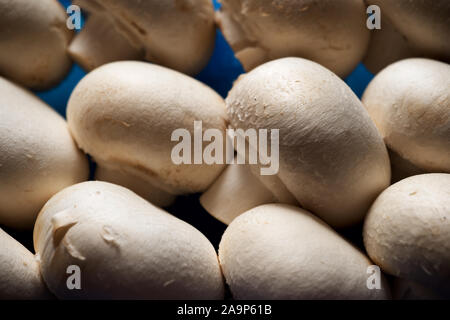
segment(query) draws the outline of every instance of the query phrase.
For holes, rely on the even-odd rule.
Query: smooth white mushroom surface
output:
[[[386,272],[395,276],[416,282],[428,287],[449,292],[450,284],[450,174],[433,173],[413,176],[396,183],[384,191],[376,200],[368,213],[364,226],[364,243],[367,251],[372,260]]]
[[[0,300],[34,300],[51,299],[52,296],[46,287],[41,277],[39,269],[39,263],[37,259],[31,252],[0,228]]]
[[[178,72],[152,64],[141,62],[116,62],[103,66],[88,74],[77,86],[73,92],[68,104],[67,114],[69,126],[79,146],[93,157],[100,167],[96,178],[126,186],[155,204],[162,206],[169,204],[175,195],[199,192],[207,188],[224,168],[224,164],[194,164],[194,151],[189,159],[192,164],[176,164],[172,158],[172,150],[180,141],[172,141],[172,134],[178,129],[185,129],[192,139],[188,139],[194,150],[194,121],[202,121],[203,132],[208,129],[217,129],[224,138],[227,120],[224,101],[216,92],[198,81]],[[200,142],[200,147],[207,145]]]
[[[44,206],[37,220],[34,232],[34,246],[41,259],[41,271],[44,279],[49,288],[58,298],[65,299],[79,298],[88,299],[222,299],[224,294],[223,280],[215,249],[206,237],[193,227],[164,211],[152,205],[128,189],[105,182],[85,182],[67,188],[56,195]],[[70,290],[67,285],[70,275],[66,270],[71,266],[79,267],[80,289]]]
[[[250,71],[257,66],[271,60],[285,57],[296,56],[316,61],[342,77],[348,75],[362,59],[367,49],[369,42],[370,33],[366,26],[366,19],[365,6],[363,0],[323,0],[319,1],[303,0],[274,1],[269,0],[221,0],[222,5],[220,10],[217,14],[217,21],[225,37],[230,44],[246,71]]]
[[[364,61],[366,65],[372,72],[377,73],[386,66],[398,60],[410,57],[425,57],[450,62],[450,41],[448,41],[450,30],[450,2],[447,0],[422,0],[418,1],[404,0],[365,0],[368,5],[378,5],[381,11],[381,30],[373,30],[370,46]]]
[[[116,0],[77,0],[73,2],[89,12],[86,24],[80,33],[76,35],[69,48],[69,52],[76,62],[88,71],[106,63],[121,60],[147,60],[189,74],[196,74],[206,65],[213,51],[215,38],[214,9],[210,0]]]
[[[30,92],[7,80],[0,77],[0,224],[15,228],[31,229],[39,211],[48,199],[57,192],[68,186],[88,179],[89,169],[87,159],[77,147],[70,134],[65,120],[46,104]]]
[[[381,273],[378,279],[379,289],[367,285],[369,275],[368,268],[373,263],[357,249],[341,237],[326,224],[305,210],[291,206],[279,204],[267,204],[248,211],[234,220],[225,231],[219,247],[219,259],[227,283],[234,298],[239,300],[244,299],[388,299],[390,295],[389,287]]]
[[[400,61],[389,66],[382,71],[373,79],[364,93],[362,101],[376,125],[392,155],[393,175],[396,180],[413,174],[429,172],[441,172],[450,173],[450,65],[445,63],[423,58],[414,58]]]
[[[235,83],[226,100],[227,110],[231,127],[244,130],[255,129],[279,130],[279,170],[276,176],[262,176],[259,169],[252,172],[257,179],[249,179],[243,174],[241,179],[234,179],[228,169],[224,173],[229,179],[219,179],[215,184],[228,184],[231,189],[237,188],[255,190],[254,184],[259,182],[272,193],[277,202],[292,204],[296,199],[301,206],[317,215],[334,227],[345,227],[360,222],[379,193],[390,184],[390,166],[387,151],[382,139],[370,117],[358,98],[344,82],[330,71],[316,63],[302,58],[283,58],[265,64],[240,77]],[[202,200],[203,206],[213,215],[228,223],[241,212],[233,209],[250,209],[255,202],[263,203],[274,202],[262,192],[256,192],[251,196],[233,198],[233,202],[244,202],[249,205],[229,206],[227,197],[221,196],[223,192],[208,193]],[[212,185],[215,190],[226,191],[219,186]]]
[[[73,31],[67,28],[66,23],[67,16],[65,10],[57,0],[41,0],[37,1],[23,0],[1,0],[0,5],[0,75],[8,78],[27,87],[35,89],[45,89],[57,84],[68,72],[72,63],[66,51],[73,35]]]

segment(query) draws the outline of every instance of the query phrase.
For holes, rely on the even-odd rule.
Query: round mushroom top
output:
[[[39,211],[48,199],[57,192],[70,185],[86,180],[89,174],[88,160],[77,147],[70,134],[65,120],[51,108],[30,92],[15,84],[0,77],[0,224],[16,228],[31,228]]]
[[[389,160],[386,148],[378,131],[360,101],[346,84],[332,72],[314,62],[299,58],[282,58],[260,66],[238,79],[227,97],[226,102],[230,123],[233,128],[279,130],[279,171],[278,176],[303,207],[317,214],[327,222],[335,226],[342,226],[352,224],[361,220],[374,199],[390,183],[390,171]]]
[[[50,290],[59,298],[110,299],[222,299],[224,291],[222,276],[215,249],[205,236],[189,224],[152,205],[129,190],[113,184],[98,181],[78,184],[65,189],[48,201],[38,217],[34,231],[34,246],[41,259],[41,271],[44,279]],[[69,290],[67,286],[67,270],[68,266],[78,266],[81,274],[82,290]]]
[[[387,283],[380,274],[380,288],[371,290],[367,287],[368,269],[372,264],[368,258],[352,245],[342,238],[325,223],[305,210],[291,206],[279,204],[267,204],[252,209],[233,220],[223,235],[219,249],[219,259],[227,282],[235,299],[386,299],[390,295]]]
[[[46,89],[58,83],[67,73],[71,65],[71,61],[66,51],[73,34],[66,26],[67,16],[62,6],[56,0],[42,0],[38,1],[20,0],[1,0],[0,5],[0,74],[22,85],[35,89]]]
[[[450,65],[429,59],[413,58],[397,62],[383,69],[371,82],[365,92],[362,100],[364,104],[383,137],[388,147],[402,157],[414,165],[428,172],[450,172]]]
[[[143,179],[151,181],[160,188],[172,194],[179,194],[203,191],[218,176],[223,168],[224,164],[177,164],[172,161],[172,149],[180,142],[172,140],[172,133],[178,129],[185,129],[189,134],[191,144],[194,136],[194,121],[202,121],[203,130],[211,128],[217,129],[225,136],[227,117],[223,99],[214,91],[202,83],[179,72],[145,62],[128,62],[111,63],[98,68],[83,78],[74,90],[68,104],[67,114],[69,126],[79,146],[100,164],[122,169],[139,176]]]
[[[385,271],[396,276],[421,283],[426,286],[443,289],[449,291],[450,285],[450,174],[434,173],[413,176],[400,181],[386,189],[376,200],[368,213],[364,226],[364,243],[370,257]]]

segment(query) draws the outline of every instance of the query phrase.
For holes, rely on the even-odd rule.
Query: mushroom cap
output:
[[[448,40],[450,32],[450,2],[447,0],[422,0],[418,1],[404,0],[367,0],[368,3],[377,5],[381,8],[382,15],[385,14],[398,32],[406,39],[409,47],[424,56],[445,61],[450,62],[450,41]],[[381,18],[382,22],[383,29],[383,18]]]
[[[354,69],[364,56],[369,42],[370,33],[366,26],[365,4],[360,0],[324,0],[320,1],[306,0],[289,0],[285,1],[257,0],[242,1],[238,0],[221,0],[222,8],[217,14],[218,23],[224,35],[247,71],[267,61],[290,56],[298,56],[318,62],[331,70],[340,76],[346,76]]]
[[[64,119],[47,105],[27,90],[0,77],[0,224],[15,228],[31,228],[39,211],[48,199],[57,192],[70,185],[86,180],[89,174],[88,160],[76,146],[70,134]]]
[[[219,258],[225,278],[235,299],[383,299],[389,298],[389,287],[381,274],[381,290],[370,290],[367,286],[368,273],[367,268],[372,264],[369,259],[318,218],[303,209],[282,204],[267,204],[255,208],[237,217],[226,230],[222,238],[219,249]]]
[[[127,38],[133,47],[145,50],[144,56],[146,60],[189,74],[196,74],[206,65],[213,51],[215,39],[214,9],[211,0],[149,0],[145,1],[137,0],[89,0],[78,0],[77,2],[82,8],[86,8],[91,14],[90,19],[94,19],[97,13],[107,12],[113,21],[113,28]],[[81,58],[74,56],[76,60]]]
[[[404,59],[420,55],[417,49],[412,48],[406,37],[404,36],[395,28],[386,15],[382,15],[381,29],[375,29],[371,31],[371,36],[369,46],[363,61],[364,65],[374,74],[376,74],[388,65],[402,59]]]
[[[279,171],[278,176],[281,181],[304,208],[318,215],[328,223],[336,227],[347,226],[361,221],[376,196],[390,184],[390,168],[387,150],[375,126],[359,100],[347,85],[333,73],[316,63],[300,58],[283,58],[262,65],[242,77],[237,81],[226,99],[227,109],[231,126],[235,128],[250,129],[279,129]]]
[[[174,164],[171,158],[172,148],[180,142],[170,140],[173,131],[180,128],[186,129],[194,137],[194,120],[201,120],[203,129],[215,128],[221,131],[225,138],[226,120],[226,112],[223,99],[214,91],[200,82],[181,73],[159,66],[143,62],[124,61],[107,64],[95,70],[82,79],[73,92],[68,104],[67,115],[70,129],[79,146],[102,166],[105,162],[111,168],[119,168],[143,179],[165,191],[175,195],[203,191],[218,176],[225,166],[221,164],[209,165],[205,163],[196,165],[183,164],[179,165]]]
[[[50,299],[51,295],[42,280],[39,269],[39,263],[33,254],[18,242],[0,228],[0,300],[25,300]]]
[[[433,288],[450,288],[450,174],[434,173],[413,176],[405,179],[391,186],[382,193],[373,204],[366,218],[363,235],[365,246],[370,257],[387,273]]]
[[[370,83],[363,96],[362,101],[378,128],[388,148],[418,168],[430,172],[450,172],[450,65],[441,62],[420,58],[401,60],[389,66],[380,72]]]
[[[34,243],[36,251],[41,257],[41,273],[50,290],[59,298],[108,299],[222,299],[224,293],[223,280],[215,249],[205,236],[193,227],[164,211],[152,205],[126,188],[104,182],[85,182],[65,189],[53,197],[43,208],[37,220],[34,232]],[[68,290],[66,285],[67,277],[66,268],[71,265],[78,265],[81,272],[82,290]]]
[[[58,83],[66,75],[70,68],[71,62],[66,50],[74,33],[66,27],[67,16],[63,8],[58,1],[50,0],[31,1],[27,0],[1,0],[0,5],[0,74],[22,85],[35,89],[45,89]]]

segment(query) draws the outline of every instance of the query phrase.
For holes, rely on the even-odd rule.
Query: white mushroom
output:
[[[219,247],[219,259],[226,280],[235,299],[378,299],[386,299],[390,297],[389,287],[382,274],[374,282],[368,278],[372,275],[371,261],[357,249],[342,238],[322,221],[303,209],[281,204],[269,204],[254,208],[235,219],[225,231]]]
[[[192,226],[154,206],[127,189],[105,182],[85,182],[65,189],[53,197],[43,208],[37,220],[34,232],[34,243],[36,251],[41,257],[41,271],[44,279],[49,288],[58,298],[65,299],[77,298],[90,299],[222,299],[224,294],[223,280],[215,249],[205,236]],[[70,280],[66,270],[71,266],[79,267],[80,287],[71,290],[66,285]]]
[[[386,272],[401,278],[413,281],[436,290],[446,290],[449,294],[450,282],[450,174],[436,174],[426,174],[409,177],[389,187],[376,199],[368,214],[364,226],[364,244],[371,259]]]
[[[223,99],[209,87],[181,73],[162,67],[142,62],[115,62],[98,68],[82,79],[73,92],[68,104],[67,114],[69,126],[79,146],[86,152],[93,156],[98,164],[97,178],[111,182],[119,183],[131,189],[155,204],[161,206],[169,205],[175,195],[199,192],[205,190],[220,173],[224,164],[175,164],[172,158],[172,150],[179,143],[171,140],[172,133],[177,129],[185,129],[192,138],[195,134],[194,121],[202,121],[203,130],[216,128],[224,137],[227,117]]]
[[[207,191],[202,194],[200,198],[200,202],[205,209],[217,219],[225,224],[229,224],[240,214],[257,206],[269,203],[282,203],[294,205],[299,205],[294,196],[287,190],[285,186],[277,176],[260,176],[259,166],[247,164],[238,164],[235,156],[234,163],[227,166],[223,172]]]
[[[231,179],[230,169],[226,170],[223,176],[214,184],[224,184],[225,179],[229,180],[227,189],[236,194],[248,194],[244,189],[251,190],[264,188],[271,191],[276,202],[295,204],[295,198],[301,206],[319,216],[332,226],[339,227],[347,226],[360,222],[377,195],[390,184],[390,168],[388,155],[382,139],[364,107],[348,86],[333,73],[316,63],[300,58],[285,58],[266,63],[243,76],[235,83],[226,100],[230,124],[234,129],[279,129],[279,173],[275,176],[261,176],[260,170],[253,171],[255,178],[249,179],[243,175],[241,179]],[[234,217],[251,208],[253,204],[273,202],[270,198],[258,192],[242,197],[237,197],[232,201],[245,203],[241,205],[228,206],[229,200],[221,195],[225,188],[214,185],[210,188],[221,191],[210,192],[202,198],[202,204],[210,213],[225,222],[230,222]],[[259,182],[264,186],[255,186]],[[226,219],[220,218],[226,215]]]
[[[0,5],[0,74],[22,85],[35,89],[44,89],[55,85],[66,75],[70,68],[71,61],[66,51],[74,33],[66,27],[67,14],[59,2],[54,0],[41,0],[37,1],[21,0],[1,0]]]
[[[0,300],[25,300],[50,299],[51,295],[44,283],[40,275],[38,259],[27,249],[0,228]]]
[[[368,67],[372,72],[376,73],[388,65],[396,61],[404,58],[421,56],[435,59],[450,62],[450,42],[448,39],[450,32],[450,24],[449,20],[450,12],[450,2],[447,0],[423,0],[419,1],[403,0],[366,0],[367,4],[380,6],[381,12],[381,30],[373,30],[371,42],[367,55],[364,61]]]
[[[414,174],[428,172],[450,172],[450,65],[441,62],[419,58],[401,60],[389,66],[379,73],[372,81],[364,93],[362,101],[382,135],[387,146],[391,151],[393,163],[393,175],[395,180]]]
[[[121,60],[131,60],[144,59],[189,74],[196,74],[206,65],[213,51],[215,35],[214,10],[210,0],[149,0],[145,1],[135,0],[78,0],[74,2],[90,13],[86,24],[80,33],[76,35],[69,48],[69,53],[85,70],[91,70],[105,63]]]
[[[15,228],[31,228],[39,211],[48,199],[57,192],[70,185],[86,180],[89,174],[88,162],[85,156],[79,151],[70,134],[65,120],[47,105],[31,93],[24,89],[0,77],[0,224]]]
[[[320,63],[340,76],[347,76],[362,59],[367,49],[370,33],[366,26],[366,19],[365,6],[362,0],[326,1],[298,0],[277,1],[267,0],[221,0],[222,5],[221,9],[217,14],[218,23],[223,33],[247,72],[265,62],[283,57],[296,56],[306,58]]]

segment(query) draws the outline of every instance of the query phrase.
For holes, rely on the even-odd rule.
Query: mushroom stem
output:
[[[219,177],[211,186],[200,198],[200,202],[205,209],[208,212],[217,219],[226,224],[231,223],[234,218],[247,211],[259,205],[278,202],[270,190],[266,188],[256,176],[251,172],[250,165],[230,164]]]
[[[277,176],[264,176],[260,175],[260,165],[237,164],[237,155],[232,164],[229,165],[219,177],[200,198],[200,202],[205,209],[212,215],[223,223],[228,224],[232,222],[234,218],[247,211],[257,206],[272,203],[281,203],[294,205],[298,205],[297,201]],[[248,144],[245,152],[249,150]],[[248,152],[245,158],[248,159]]]
[[[153,204],[160,207],[166,207],[171,205],[175,201],[176,196],[165,191],[153,185],[149,182],[138,176],[127,171],[122,170],[99,164],[98,164],[95,175],[96,180],[105,181],[123,186],[133,191]]]
[[[96,12],[91,15],[87,21],[84,27],[74,38],[68,49],[70,56],[84,69],[89,71],[99,66],[110,62],[122,60],[142,60],[144,56],[143,48],[137,48],[130,39],[118,30],[116,24],[107,13],[100,13]]]

